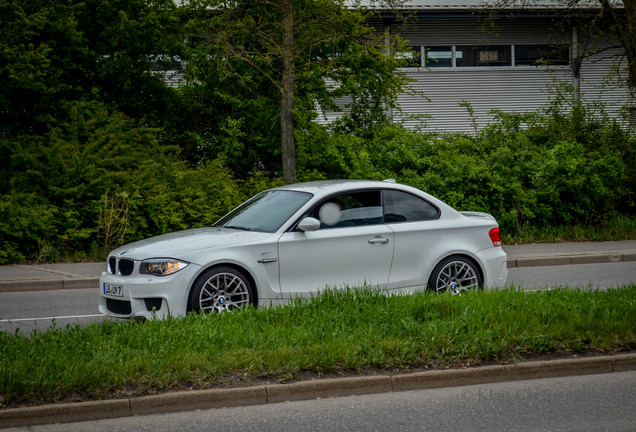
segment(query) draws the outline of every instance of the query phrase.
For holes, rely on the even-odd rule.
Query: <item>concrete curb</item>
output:
[[[7,281],[0,281],[0,293],[5,292],[17,292],[40,291],[59,290],[82,289],[93,288],[97,289],[99,286],[99,278],[81,278],[76,279],[39,280]]]
[[[579,264],[608,263],[621,262],[631,262],[636,261],[636,252],[629,252],[627,253],[586,254],[559,256],[531,257],[521,257],[507,260],[507,268],[546,266],[553,266]]]
[[[380,375],[305,381],[288,384],[278,384],[240,388],[184,391],[126,399],[57,404],[0,410],[0,428],[28,426],[42,424],[76,422],[120,417],[223,408],[234,406],[241,406],[357,395],[473,385],[497,382],[629,371],[636,371],[636,352],[623,355],[576,358],[489,366],[474,368],[438,370],[401,375]]]
[[[586,254],[559,256],[525,257],[508,259],[507,264],[508,268],[532,267],[541,266],[552,266],[578,264],[608,263],[615,262],[631,262],[636,261],[636,252],[628,252],[624,253]],[[63,278],[50,280],[31,280],[9,281],[0,281],[0,293],[9,292],[21,292],[55,290],[86,289],[99,288],[99,277],[93,278]]]

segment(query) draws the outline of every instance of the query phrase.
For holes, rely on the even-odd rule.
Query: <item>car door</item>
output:
[[[306,216],[314,217],[321,222],[321,227],[315,231],[304,232],[297,230],[283,234],[279,240],[279,261],[281,289],[284,297],[306,297],[327,287],[336,288],[370,286],[386,288],[393,255],[393,231],[383,224],[383,212],[381,202],[381,190],[351,192],[333,196],[317,204]]]

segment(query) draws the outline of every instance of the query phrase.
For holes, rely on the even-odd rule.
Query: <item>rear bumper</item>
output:
[[[476,255],[483,270],[484,281],[483,282],[485,288],[497,288],[505,286],[508,273],[507,264],[507,255],[502,247],[494,247],[479,251]]]

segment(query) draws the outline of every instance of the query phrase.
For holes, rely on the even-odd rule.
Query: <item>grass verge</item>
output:
[[[184,318],[139,322],[104,322],[83,327],[75,326],[27,334],[0,332],[0,402],[3,406],[136,395],[183,388],[208,388],[222,385],[229,376],[249,383],[251,379],[266,377],[293,379],[303,372],[324,373],[356,371],[370,367],[404,369],[479,364],[493,362],[503,363],[553,352],[610,352],[636,349],[636,284],[619,289],[595,291],[563,289],[534,292],[511,290],[472,292],[461,296],[421,294],[394,296],[361,290],[329,291],[314,299],[294,302],[290,306],[243,310],[217,315],[192,315]]]
[[[504,244],[545,243],[549,243],[571,241],[577,242],[590,241],[603,241],[632,240],[636,239],[636,218],[617,215],[600,224],[596,225],[540,226],[523,225],[511,232],[502,231]]]

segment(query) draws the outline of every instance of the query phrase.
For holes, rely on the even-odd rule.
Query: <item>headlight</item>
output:
[[[140,274],[148,274],[158,276],[167,276],[175,273],[186,267],[189,263],[173,259],[158,258],[160,259],[151,259],[145,260],[141,263],[140,270]]]

